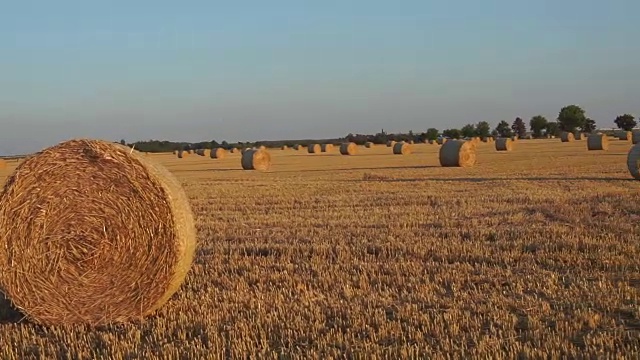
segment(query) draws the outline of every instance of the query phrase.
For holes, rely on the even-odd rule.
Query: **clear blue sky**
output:
[[[579,103],[600,126],[611,126],[616,115],[627,111],[640,116],[640,0],[438,1],[214,1],[0,1],[0,154],[31,152],[72,137],[137,140],[150,138],[187,141],[303,138],[343,136],[350,132],[373,133],[383,128],[389,132],[454,127],[486,119],[494,126],[499,121],[542,114],[553,120],[562,106]]]

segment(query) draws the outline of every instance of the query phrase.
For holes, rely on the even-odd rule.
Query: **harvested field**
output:
[[[192,270],[181,288],[158,313],[143,322],[92,329],[83,326],[42,328],[23,321],[5,305],[0,307],[0,358],[244,358],[250,354],[262,358],[336,358],[378,355],[378,358],[595,358],[603,355],[633,358],[640,356],[640,182],[632,178],[626,166],[630,142],[612,141],[607,152],[588,151],[585,143],[522,139],[514,152],[496,152],[493,143],[477,143],[477,162],[472,168],[440,167],[437,146],[416,143],[411,156],[394,156],[385,145],[361,150],[354,156],[342,156],[337,152],[316,157],[303,152],[274,151],[270,172],[242,171],[239,152],[218,160],[200,156],[148,155],[161,161],[182,183],[192,205],[197,225],[199,246]],[[2,181],[18,164],[12,161],[0,173]]]

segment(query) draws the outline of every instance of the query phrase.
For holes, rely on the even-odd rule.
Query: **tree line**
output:
[[[435,128],[429,128],[425,131],[420,133],[413,132],[394,134],[388,134],[383,130],[375,135],[363,134],[349,134],[343,138],[325,139],[308,139],[244,142],[236,142],[230,143],[225,140],[218,142],[214,140],[194,143],[153,140],[128,143],[123,138],[120,143],[144,152],[169,152],[181,149],[185,150],[206,149],[221,147],[226,149],[265,146],[270,148],[286,146],[292,147],[297,144],[306,146],[313,143],[333,143],[337,144],[347,141],[354,142],[360,146],[369,141],[378,144],[384,144],[390,141],[404,141],[425,142],[443,137],[458,139],[477,137],[509,137],[516,136],[523,138],[529,136],[526,121],[517,116],[511,124],[504,120],[500,121],[492,130],[490,123],[486,121],[465,125],[459,129],[455,128],[445,129],[441,131]],[[567,105],[560,110],[555,121],[551,121],[541,115],[535,115],[528,122],[531,138],[540,138],[554,136],[559,136],[561,132],[578,132],[591,133],[596,130],[596,122],[587,116],[585,110],[577,105]],[[620,130],[630,131],[637,126],[636,118],[630,114],[623,114],[616,117],[613,121]]]

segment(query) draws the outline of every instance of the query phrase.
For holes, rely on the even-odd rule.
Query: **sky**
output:
[[[599,127],[612,127],[616,115],[624,113],[640,114],[640,20],[640,0],[587,0],[379,1],[373,0],[273,1],[65,1],[0,0],[0,155],[29,153],[71,138],[84,137],[130,141],[154,139],[195,142],[213,140],[241,141],[341,137],[349,133],[425,131],[429,127],[445,129],[488,120],[494,127],[500,120],[527,119],[540,113],[553,121],[563,105],[580,104]]]

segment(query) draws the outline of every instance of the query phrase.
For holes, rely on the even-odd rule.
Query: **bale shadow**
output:
[[[7,324],[15,324],[20,322],[26,317],[17,310],[13,307],[11,303],[1,291],[0,293],[0,325]]]

